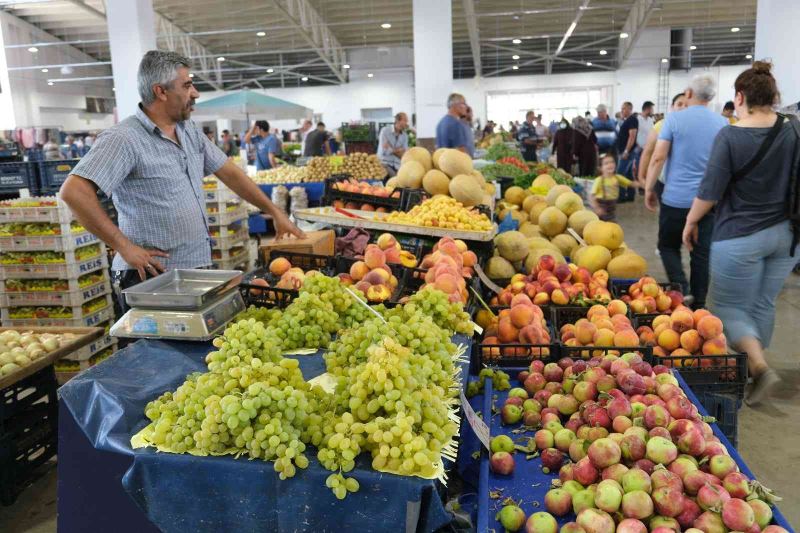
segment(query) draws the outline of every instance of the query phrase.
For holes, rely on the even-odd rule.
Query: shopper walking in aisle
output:
[[[573,158],[578,164],[578,176],[594,176],[596,172],[598,152],[597,143],[597,138],[589,121],[583,117],[577,117],[573,120],[572,127],[573,131],[572,142],[572,152]]]
[[[730,125],[736,124],[737,120],[736,116],[734,115],[735,109],[735,105],[733,101],[729,101],[724,104],[722,112],[722,116],[726,118]]]
[[[472,157],[474,156],[475,146],[474,140],[475,136],[475,130],[473,127],[473,120],[474,120],[472,108],[470,106],[466,106],[466,110],[462,118],[462,124],[465,129],[466,140],[465,151]]]
[[[59,146],[51,136],[43,146],[43,156],[45,160],[56,160],[61,159],[61,155],[60,151]]]
[[[670,282],[681,283],[684,294],[692,294],[695,308],[704,307],[708,288],[709,251],[713,221],[710,215],[698,221],[699,237],[691,252],[691,275],[688,283],[681,261],[682,231],[688,212],[704,174],[715,135],[728,124],[725,118],[711,111],[707,106],[716,93],[714,78],[707,73],[694,77],[685,92],[688,107],[681,112],[669,114],[664,122],[648,168],[645,189],[645,203],[648,209],[656,212],[659,202],[655,186],[665,162],[669,157],[659,217],[658,249]]]
[[[638,117],[633,111],[633,104],[630,102],[624,102],[621,107],[620,115],[621,119],[618,130],[616,144],[617,153],[618,155],[617,172],[630,180],[634,180],[634,168],[635,150],[637,146],[636,140],[638,131]],[[631,201],[635,198],[634,193],[632,188],[625,188],[620,193],[620,202],[626,202]]]
[[[278,140],[274,135],[270,133],[270,126],[267,120],[259,120],[254,122],[250,129],[244,136],[244,142],[254,148],[254,159],[257,170],[267,170],[277,167],[277,155],[280,151],[280,146]]]
[[[113,284],[119,298],[119,291],[168,269],[209,267],[212,263],[209,231],[206,222],[202,181],[204,176],[213,174],[240,197],[272,216],[277,237],[305,235],[264,194],[252,180],[203,134],[202,129],[190,119],[198,93],[189,74],[190,60],[174,52],[150,51],[144,55],[138,70],[138,88],[141,99],[137,112],[99,135],[92,149],[76,166],[61,188],[61,196],[75,214],[80,223],[116,251],[112,267]],[[118,214],[119,227],[115,226],[99,203],[96,193],[98,188],[112,198]]]
[[[305,153],[305,145],[307,136],[312,129],[312,121],[306,119],[298,130],[298,140],[301,144],[301,148],[300,153],[303,154]]]
[[[229,157],[239,155],[239,149],[230,134],[229,130],[226,129],[222,131],[221,144],[221,148],[223,153]]]
[[[732,127],[722,129],[714,141],[705,174],[687,217],[683,233],[683,243],[692,251],[700,240],[701,224],[715,207],[711,250],[710,299],[711,309],[722,321],[727,339],[736,349],[747,353],[749,370],[754,381],[746,399],[751,406],[763,400],[779,381],[777,374],[767,365],[763,349],[769,346],[774,327],[775,300],[797,260],[795,255],[800,229],[789,221],[792,213],[792,180],[797,180],[798,148],[800,125],[795,116],[789,119],[772,111],[780,96],[769,63],[756,61],[753,66],[740,74],[735,81],[735,108],[739,121]]]
[[[406,131],[408,126],[408,118],[406,113],[400,112],[394,116],[394,124],[384,126],[379,133],[379,148],[378,153],[380,161],[387,170],[389,177],[394,177],[400,166],[400,162],[402,157],[408,149],[408,136]]]
[[[326,155],[330,155],[330,147],[327,142],[330,136],[326,129],[324,122],[319,122],[314,130],[308,133],[306,136],[303,155],[305,157],[313,157]]]
[[[648,136],[652,129],[655,121],[653,117],[654,109],[654,103],[650,101],[645,101],[642,106],[642,110],[637,116],[638,127],[636,137],[636,146],[634,150],[634,162],[632,172],[632,179],[636,180],[639,172],[640,162],[642,152],[647,140]]]
[[[539,143],[539,139],[536,131],[536,127],[534,123],[535,113],[531,110],[526,113],[525,121],[518,129],[516,137],[522,146],[523,155],[524,161],[537,162],[537,155],[536,151]]]
[[[659,134],[664,123],[664,118],[654,124],[646,139],[640,158],[637,179],[643,190],[646,182],[647,170],[652,157]],[[670,112],[680,111],[686,107],[686,98],[683,92],[674,95],[670,108]],[[664,173],[662,169],[654,188],[657,196],[660,201],[664,186]]]
[[[593,209],[600,219],[604,221],[614,221],[616,218],[616,206],[620,194],[620,190],[625,187],[630,187],[636,183],[617,173],[616,170],[617,163],[612,154],[606,154],[601,157],[601,175],[594,179],[590,193],[590,202]]]
[[[592,121],[592,126],[597,138],[598,149],[602,153],[615,153],[616,149],[616,120],[608,115],[608,110],[606,104],[601,104],[596,107],[597,115]]]
[[[570,172],[573,161],[573,130],[569,122],[566,118],[562,118],[558,129],[553,137],[551,149],[556,155],[557,167]]]
[[[466,131],[461,119],[466,113],[467,105],[464,96],[457,93],[453,93],[448,96],[447,103],[448,111],[446,115],[438,122],[436,130],[436,148],[452,148],[460,150],[466,153],[468,141]]]

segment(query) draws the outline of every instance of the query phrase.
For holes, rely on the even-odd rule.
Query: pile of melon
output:
[[[591,273],[605,268],[612,278],[639,278],[647,273],[647,262],[625,244],[623,229],[617,223],[600,221],[595,213],[585,208],[581,197],[565,185],[558,185],[548,174],[542,174],[535,179],[531,187],[536,190],[547,190],[547,195],[536,194],[516,186],[507,189],[502,202],[498,203],[497,210],[501,220],[509,215],[520,224],[518,230],[501,233],[495,239],[495,257],[488,266],[487,273],[491,278],[506,279],[509,272],[532,272],[542,255],[552,255],[557,263],[567,263],[566,258],[578,266],[587,268]]]
[[[494,188],[493,184],[486,182],[482,174],[473,168],[472,159],[466,154],[456,149],[440,148],[432,154],[423,147],[412,147],[404,154],[396,176],[387,181],[387,187],[422,188],[431,196],[446,195],[454,198],[465,206],[469,207],[481,204],[491,205]]]

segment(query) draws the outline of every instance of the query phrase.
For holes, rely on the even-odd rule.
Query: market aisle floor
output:
[[[773,345],[768,353],[769,362],[784,378],[783,388],[772,402],[759,408],[743,407],[739,413],[739,451],[761,482],[785,498],[782,510],[793,527],[800,529],[800,508],[796,504],[796,477],[800,467],[800,452],[796,440],[800,435],[800,353],[797,348],[798,340],[797,326],[800,322],[800,276],[793,275],[788,279],[779,299]],[[56,471],[54,467],[23,493],[15,505],[9,508],[0,507],[0,529],[5,533],[43,533],[56,531]],[[625,227],[627,243],[647,259],[652,273],[660,280],[666,280],[662,264],[655,252],[657,227],[657,217],[645,209],[638,197],[636,204],[621,204],[618,209],[619,222]]]

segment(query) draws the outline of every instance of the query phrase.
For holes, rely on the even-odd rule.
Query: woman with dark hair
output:
[[[735,106],[738,122],[721,130],[715,139],[706,172],[687,218],[683,234],[684,244],[691,250],[697,239],[699,221],[715,207],[715,213],[710,262],[710,299],[712,312],[722,320],[727,341],[735,348],[746,353],[753,382],[745,399],[751,406],[766,398],[780,379],[765,361],[764,349],[769,346],[774,327],[775,301],[796,261],[794,257],[796,242],[787,207],[798,139],[790,121],[772,110],[780,95],[769,63],[756,61],[753,66],[740,74],[735,81]]]
[[[572,145],[572,152],[573,158],[577,161],[579,169],[578,176],[594,176],[596,172],[598,147],[597,146],[597,138],[593,130],[591,123],[584,117],[575,117],[572,123],[573,134]]]
[[[552,152],[556,154],[557,163],[557,167],[569,172],[573,163],[572,154],[572,142],[573,132],[568,120],[566,118],[562,118],[559,124],[558,129],[553,137],[552,147],[551,148]]]

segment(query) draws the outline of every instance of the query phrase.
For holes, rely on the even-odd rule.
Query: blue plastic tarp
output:
[[[203,358],[212,349],[210,343],[169,342],[140,340],[119,351],[112,357],[75,378],[60,389],[62,402],[98,454],[108,452],[130,457],[133,462],[122,478],[122,486],[148,519],[164,532],[275,531],[433,531],[452,520],[436,490],[441,487],[436,481],[380,473],[371,469],[369,456],[362,454],[352,475],[360,482],[360,490],[339,502],[325,485],[325,478],[331,473],[319,464],[314,450],[309,450],[310,466],[289,480],[280,481],[270,462],[230,457],[199,457],[156,452],[152,449],[130,449],[130,438],[148,423],[143,413],[146,403],[168,390],[174,390],[190,372],[206,370]],[[306,380],[324,372],[324,361],[320,353],[310,356],[296,356]],[[68,453],[72,443],[61,441],[59,454]],[[82,485],[58,488],[69,491],[91,490]],[[469,343],[468,338],[457,336],[456,342]]]

